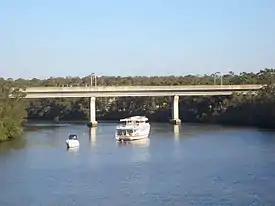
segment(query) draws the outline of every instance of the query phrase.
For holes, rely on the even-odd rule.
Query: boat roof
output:
[[[119,120],[122,121],[146,121],[149,119],[147,117],[143,116],[132,116],[132,117],[121,119]]]

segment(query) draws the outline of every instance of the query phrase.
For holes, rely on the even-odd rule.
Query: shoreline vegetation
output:
[[[265,84],[266,86],[255,94],[250,93],[246,94],[233,94],[230,96],[186,96],[181,97],[179,102],[180,118],[182,122],[199,123],[239,126],[251,126],[271,129],[275,129],[275,90],[274,86],[275,80],[275,69],[264,69],[256,73],[255,72],[235,74],[232,72],[223,75],[222,80],[224,85],[246,84]],[[34,78],[29,80],[23,79],[6,79],[0,78],[1,97],[0,102],[0,141],[6,140],[20,135],[22,131],[22,124],[26,119],[31,121],[40,120],[59,122],[70,121],[88,121],[89,111],[89,98],[67,98],[45,99],[25,99],[18,89],[11,91],[11,87],[19,88],[56,86],[60,87],[77,86],[90,86],[90,76],[82,78],[78,77],[62,77],[50,78],[42,80]],[[134,115],[145,115],[153,122],[168,122],[171,117],[171,97],[121,97],[115,98],[96,98],[96,112],[98,121],[118,121],[118,119]],[[162,76],[148,77],[139,76],[137,77],[122,77],[102,76],[97,78],[97,86],[150,85],[150,86],[167,85],[213,85],[215,74],[211,75]],[[12,92],[16,98],[10,99],[8,95]],[[220,77],[216,76],[216,84],[220,84]]]
[[[8,140],[15,137],[19,137],[23,131],[22,127],[22,123],[26,120],[23,119],[25,118],[27,114],[25,109],[26,107],[25,102],[24,95],[21,91],[20,93],[20,88],[18,87],[12,82],[0,80],[0,142]],[[14,96],[12,97],[14,98],[10,98],[10,95]]]

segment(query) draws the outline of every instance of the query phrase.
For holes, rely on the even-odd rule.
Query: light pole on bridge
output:
[[[94,78],[94,83],[95,85],[94,86],[98,85],[97,84],[97,79],[95,73],[92,73],[90,76],[90,85],[92,88],[93,84],[93,80]]]
[[[216,85],[216,79],[218,73],[220,76],[220,85],[224,84],[223,83],[223,74],[222,76],[221,72],[218,72],[214,73],[214,85]]]

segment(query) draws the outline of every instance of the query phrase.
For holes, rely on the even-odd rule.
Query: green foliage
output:
[[[266,86],[256,94],[234,94],[230,96],[212,96],[180,97],[180,118],[186,122],[198,122],[243,125],[249,125],[275,128],[275,112],[273,108],[275,101],[275,88],[274,90],[275,73],[275,69],[265,69],[255,73],[245,73],[235,74],[231,72],[224,74],[222,79],[223,84],[231,85],[238,84],[266,84]],[[167,122],[171,116],[171,99],[168,97],[123,97],[115,98],[96,98],[97,115],[97,119],[114,120],[130,115],[147,115],[153,121],[163,121]],[[27,100],[27,113],[29,119],[36,119],[57,121],[68,120],[84,120],[88,118],[89,114],[89,98],[61,98],[59,99],[49,99]],[[214,84],[214,74],[200,76],[196,75],[178,76],[130,77],[111,77],[106,76],[98,77],[97,81],[97,85],[104,86],[145,85],[157,86],[158,85],[210,85]],[[77,86],[90,86],[90,76],[82,78],[79,77],[51,78],[43,80],[36,79],[28,80],[20,79],[14,80],[10,79],[4,82],[15,84],[19,87],[52,86],[64,87]],[[9,103],[2,112],[6,115],[10,114],[10,111],[18,111],[11,114],[17,116],[16,119],[24,116],[22,109],[18,104],[14,103],[15,105]],[[220,84],[220,77],[216,77],[216,84]],[[22,101],[20,96],[16,99],[20,102]]]
[[[0,79],[0,141],[8,140],[10,138],[17,137],[21,135],[22,129],[21,125],[26,115],[25,104],[24,105],[25,100],[23,99],[24,95],[21,90],[15,82],[10,81],[6,81],[2,79],[1,81]]]

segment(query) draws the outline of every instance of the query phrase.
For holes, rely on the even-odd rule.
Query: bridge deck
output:
[[[32,87],[28,88],[24,91],[26,94],[26,98],[52,98],[75,97],[89,97],[93,96],[98,97],[105,97],[128,96],[170,96],[177,95],[181,96],[204,95],[230,95],[234,92],[243,92],[256,91],[260,89],[263,85],[185,85],[177,86],[107,86],[85,87]]]
[[[190,91],[191,90],[201,91],[210,90],[256,90],[260,89],[263,85],[185,85],[177,86],[179,85],[175,86],[107,86],[85,87],[30,87],[26,89],[26,92],[73,92],[77,91],[81,92],[88,91],[161,91],[159,90],[165,91],[186,90]]]

